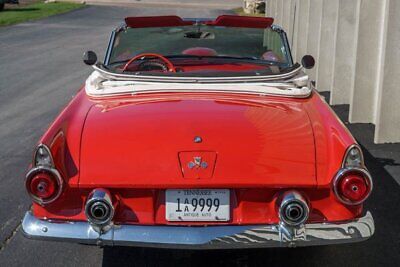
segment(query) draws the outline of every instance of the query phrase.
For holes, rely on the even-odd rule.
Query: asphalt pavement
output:
[[[102,56],[106,47],[110,32],[126,16],[158,14],[175,14],[186,17],[212,17],[231,11],[199,9],[169,8],[161,9],[90,6],[80,10],[34,22],[0,28],[0,266],[122,266],[296,266],[400,266],[400,210],[397,206],[400,202],[400,188],[393,176],[399,170],[397,158],[390,155],[398,155],[400,148],[391,146],[389,150],[394,150],[394,154],[386,153],[384,149],[374,147],[369,141],[372,136],[371,125],[348,125],[364,147],[367,165],[375,179],[375,190],[365,206],[373,213],[376,223],[376,232],[374,237],[367,242],[343,245],[289,249],[266,249],[222,251],[196,251],[149,249],[124,247],[104,248],[65,243],[35,241],[26,239],[21,235],[20,222],[24,213],[30,206],[30,201],[26,195],[24,187],[24,175],[31,158],[33,146],[55,117],[68,102],[79,87],[83,84],[91,69],[83,65],[81,58],[83,52],[90,49]],[[337,107],[337,112],[345,119],[346,107]],[[380,153],[382,158],[375,157]],[[372,155],[368,149],[373,149]]]

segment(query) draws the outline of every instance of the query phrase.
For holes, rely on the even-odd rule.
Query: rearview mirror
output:
[[[301,61],[301,62],[304,68],[308,69],[312,69],[315,65],[315,58],[314,60],[313,56],[309,55],[304,55]]]
[[[91,51],[88,51],[84,53],[83,57],[83,61],[85,64],[90,66],[95,64],[97,61],[97,56],[95,52]]]
[[[215,39],[215,34],[210,32],[192,31],[194,32],[186,32],[184,35],[185,38],[202,39]]]

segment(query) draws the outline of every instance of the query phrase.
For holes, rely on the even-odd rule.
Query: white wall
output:
[[[400,138],[400,0],[389,0],[385,15],[387,19],[385,41],[384,60],[382,68],[382,83],[379,90],[377,100],[377,112],[376,117],[375,140],[376,143],[391,142],[399,142]]]
[[[318,91],[330,91],[331,95],[330,104],[350,104],[349,122],[375,123],[375,143],[400,142],[400,17],[400,0],[267,0],[267,15],[276,18],[276,24],[280,25],[287,31],[295,59],[299,62],[304,54],[309,54],[313,55],[317,63],[315,68],[309,72],[311,78],[316,81]]]
[[[333,82],[330,99],[332,105],[341,104],[350,104],[350,95],[354,88],[355,76],[355,71],[357,50],[358,32],[360,0],[339,0],[338,20],[336,36],[335,61],[333,73]]]
[[[323,2],[320,0],[310,0],[308,15],[308,21],[305,22],[308,24],[308,36],[300,36],[297,38],[303,38],[307,39],[307,54],[313,55],[316,61],[315,67],[311,70],[309,72],[311,79],[316,80],[318,79],[319,64],[319,60],[321,29]],[[302,55],[298,55],[297,59],[299,63]],[[302,14],[296,14],[297,16],[302,17]],[[291,1],[287,0],[285,1]]]
[[[383,34],[384,36],[385,14],[387,0],[382,0],[378,1],[374,0],[361,0],[358,31],[358,39],[355,74],[355,82],[350,99],[350,110],[349,121],[353,123],[375,123],[376,119],[377,94],[381,83],[383,53],[384,45]]]

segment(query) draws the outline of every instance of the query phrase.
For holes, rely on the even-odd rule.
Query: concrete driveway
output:
[[[131,248],[103,248],[63,243],[33,241],[23,238],[19,225],[24,213],[30,206],[30,202],[25,193],[24,184],[24,175],[31,158],[32,150],[36,142],[51,122],[71,98],[75,92],[83,83],[91,69],[81,64],[81,55],[85,50],[92,49],[103,55],[110,32],[127,15],[174,14],[189,17],[212,17],[229,11],[217,10],[170,8],[157,9],[91,6],[81,10],[31,23],[27,23],[0,29],[0,204],[0,266],[41,266],[45,265],[60,266],[114,266],[122,265],[139,266],[340,266],[394,266],[400,262],[400,223],[400,210],[397,206],[400,201],[400,188],[380,162],[367,152],[366,157],[367,163],[375,179],[375,191],[366,206],[375,214],[377,232],[370,241],[358,244],[324,247],[293,249],[276,249],[233,251],[189,251]]]

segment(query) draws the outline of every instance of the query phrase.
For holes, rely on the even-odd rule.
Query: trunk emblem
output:
[[[191,169],[196,168],[196,169],[200,168],[205,169],[208,167],[208,163],[204,161],[202,161],[202,158],[197,156],[198,157],[194,157],[192,161],[188,163],[188,167]]]
[[[183,178],[188,179],[209,179],[213,177],[213,175],[217,158],[217,153],[213,151],[183,151],[178,153],[179,161],[179,166],[182,172]]]

